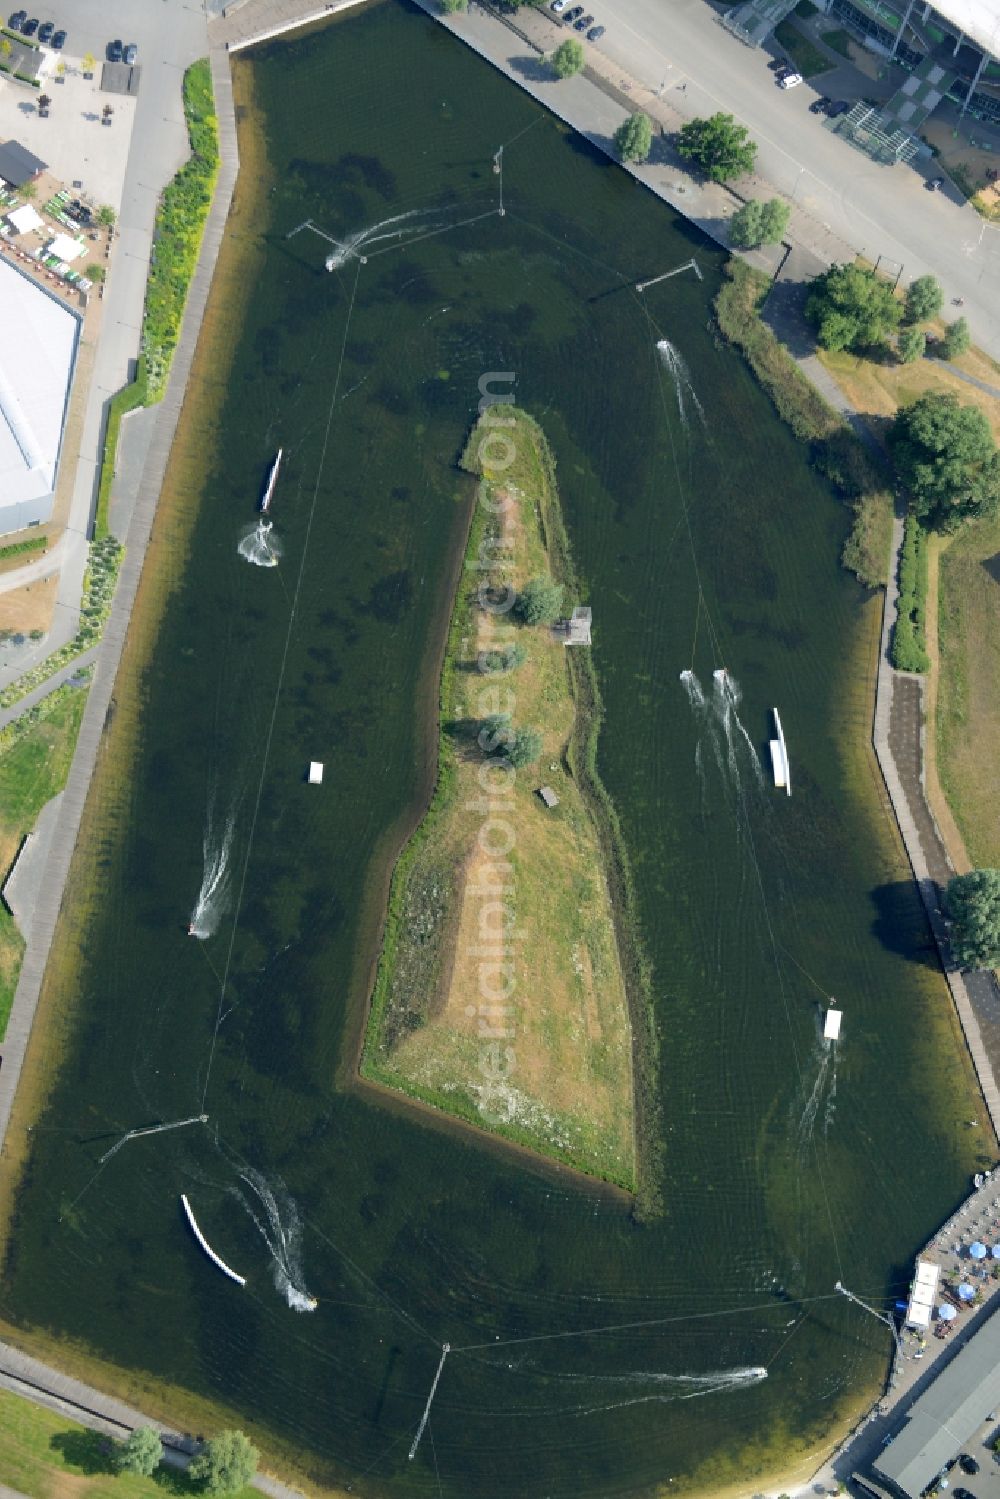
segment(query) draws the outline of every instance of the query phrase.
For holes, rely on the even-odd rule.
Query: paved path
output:
[[[361,0],[238,0],[237,4],[225,4],[221,17],[210,23],[210,37],[213,45],[235,52],[319,20],[357,4]]]
[[[95,646],[84,652],[62,668],[10,707],[0,710],[0,730],[19,717],[29,708],[41,701],[82,669],[94,663],[97,659],[99,647]]]
[[[989,384],[962,370],[953,363],[948,361],[944,361],[945,367],[957,378],[1000,401],[1000,388]]]
[[[153,1426],[158,1430],[166,1448],[165,1459],[170,1465],[184,1468],[199,1449],[199,1442],[191,1436],[162,1425],[133,1407],[45,1364],[8,1344],[0,1343],[0,1386],[105,1436],[121,1440],[138,1426]],[[252,1486],[274,1499],[302,1499],[298,1491],[267,1475],[258,1474]],[[11,1491],[0,1488],[0,1499]]]

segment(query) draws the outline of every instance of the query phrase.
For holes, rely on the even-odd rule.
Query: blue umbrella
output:
[[[938,1308],[938,1318],[943,1321],[947,1322],[953,1320],[957,1317],[957,1312],[954,1306],[947,1303],[942,1303]]]
[[[969,1252],[972,1258],[976,1260],[984,1260],[987,1256],[987,1250],[985,1245],[980,1241],[976,1241],[971,1244]]]
[[[1000,1259],[1000,1243],[998,1243],[993,1245],[992,1252],[992,1257],[995,1259]]]
[[[975,1295],[975,1290],[969,1283],[961,1283],[958,1288],[958,1294],[960,1299],[964,1301],[971,1301]]]

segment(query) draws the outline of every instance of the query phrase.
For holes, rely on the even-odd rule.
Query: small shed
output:
[[[8,221],[18,234],[25,234],[33,231],[43,226],[43,220],[30,203],[25,203],[5,215]]]
[[[324,766],[323,762],[310,761],[308,776],[308,784],[315,785],[321,784],[323,780],[324,770]]]
[[[10,140],[0,146],[0,177],[12,187],[17,188],[37,177],[46,167],[46,163],[16,141]],[[13,64],[12,58],[12,70],[17,71]],[[38,49],[24,49],[33,52]]]
[[[559,805],[559,799],[550,786],[541,786],[538,790],[537,794],[545,806],[551,809]]]
[[[590,607],[578,606],[574,610],[565,627],[565,645],[591,645],[592,611]]]

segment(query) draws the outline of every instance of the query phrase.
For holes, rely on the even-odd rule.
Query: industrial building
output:
[[[0,259],[0,326],[5,331],[0,346],[0,535],[48,521],[52,513],[57,468],[80,334],[80,317],[41,284],[5,259]]]

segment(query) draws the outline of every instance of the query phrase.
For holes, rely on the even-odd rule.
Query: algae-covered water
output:
[[[962,1194],[978,1134],[947,1000],[867,750],[874,605],[836,562],[848,518],[709,321],[722,258],[708,242],[419,13],[390,2],[238,63],[237,91],[264,134],[230,245],[251,268],[232,304],[215,303],[208,352],[232,345],[225,384],[203,357],[187,402],[185,460],[175,468],[149,568],[172,589],[146,663],[122,681],[97,789],[116,816],[94,819],[46,1009],[65,1055],[32,1137],[0,1296],[7,1320],[69,1338],[105,1361],[206,1398],[320,1479],[365,1494],[536,1499],[757,1484],[827,1434],[882,1377],[888,1333],[833,1293],[836,1279],[881,1306],[904,1288],[912,1250]],[[637,1226],[624,1200],[350,1084],[390,856],[418,810],[437,742],[436,672],[472,490],[454,464],[489,372],[514,372],[516,398],[539,419],[553,445],[575,558],[594,612],[594,655],[607,712],[599,767],[621,817],[653,979],[663,1129],[662,1220]],[[284,447],[266,568],[239,551],[277,447]],[[795,795],[776,794],[763,769],[772,705],[781,706]],[[178,1209],[183,1191],[215,1251],[248,1281],[240,1290],[201,1254]],[[133,1140],[99,1163],[123,1132],[207,1112],[210,1121]],[[821,1010],[832,993],[846,1014],[836,1054],[819,1042]],[[452,1346],[416,1456],[408,1458],[445,1340]],[[637,296],[633,284],[694,256],[701,267]],[[312,759],[326,764],[321,788],[304,783]],[[185,935],[201,893],[197,941]]]

